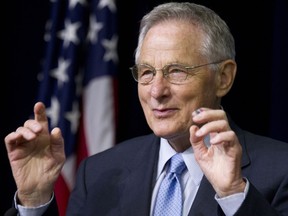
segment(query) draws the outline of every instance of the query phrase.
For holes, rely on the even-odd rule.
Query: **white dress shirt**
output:
[[[195,159],[192,147],[181,153],[187,168],[187,170],[183,172],[181,179],[182,188],[183,190],[183,216],[187,216],[194,200],[200,185],[203,175],[203,173]],[[158,165],[157,171],[156,182],[153,191],[151,203],[150,215],[153,216],[153,211],[155,203],[156,197],[158,191],[162,180],[166,174],[168,168],[165,164],[173,155],[177,153],[170,145],[167,140],[161,138]],[[234,215],[237,210],[240,206],[244,200],[248,190],[249,182],[247,181],[246,187],[244,193],[238,193],[231,196],[225,197],[220,199],[215,194],[215,198],[221,207],[226,216],[230,216]]]

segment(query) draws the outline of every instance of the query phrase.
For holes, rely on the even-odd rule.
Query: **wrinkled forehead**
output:
[[[149,30],[144,38],[142,46],[140,50],[139,63],[146,63],[160,59],[165,59],[171,63],[174,63],[183,59],[186,61],[191,57],[193,58],[195,55],[200,56],[201,52],[203,37],[202,31],[199,31],[199,28],[186,22],[172,21],[174,22],[162,22],[155,25],[151,28]]]

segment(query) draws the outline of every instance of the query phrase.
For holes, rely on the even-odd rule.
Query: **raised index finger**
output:
[[[48,120],[46,115],[45,106],[42,102],[37,102],[34,107],[34,116],[35,120],[39,122],[40,123],[47,123]]]

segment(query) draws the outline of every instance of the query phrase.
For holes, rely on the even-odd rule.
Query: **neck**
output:
[[[177,152],[179,152],[177,153],[183,152],[190,147],[191,147],[191,145],[189,139],[190,136],[189,133],[185,135],[180,137],[176,137],[168,139],[168,141],[172,148]]]

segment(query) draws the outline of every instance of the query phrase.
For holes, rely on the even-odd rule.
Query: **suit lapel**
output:
[[[196,196],[189,213],[188,215],[191,216],[207,216],[216,215],[217,209],[217,205],[218,205],[215,199],[214,198],[215,192],[213,188],[204,175],[203,178],[200,184],[200,186]]]
[[[125,216],[129,215],[146,216],[150,214],[150,208],[152,193],[157,165],[159,150],[159,138],[154,137],[153,135],[152,140],[145,140],[145,143],[143,143],[143,148],[141,148],[135,156],[135,160],[131,163],[127,164],[128,174],[123,185],[124,187],[124,196],[121,200],[121,215]]]
[[[235,132],[242,147],[242,166],[241,164],[242,169],[250,164],[250,158],[247,150],[245,136],[245,132],[234,123],[228,115],[229,123],[233,131]]]
[[[121,201],[120,213],[118,214],[125,216],[130,215],[145,216],[150,215],[150,209],[152,192],[155,182],[155,177],[157,169],[157,165],[160,139],[155,136],[149,136],[149,138],[141,140],[142,146],[134,157],[134,161],[124,167],[128,173],[121,183],[124,192]],[[205,176],[204,176],[200,184],[200,186],[196,196],[189,213],[189,216],[206,216],[217,215],[218,202],[214,199],[215,193],[213,188]],[[235,127],[232,123],[237,134],[239,140],[243,148],[242,167],[247,165],[250,161],[246,150],[245,140],[241,129]]]

